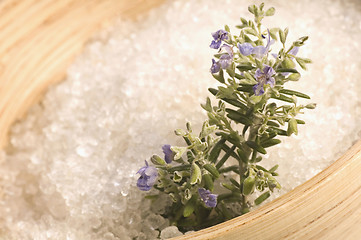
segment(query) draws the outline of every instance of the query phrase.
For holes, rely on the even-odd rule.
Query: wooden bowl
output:
[[[67,68],[77,54],[81,51],[84,44],[102,24],[117,15],[131,18],[161,3],[164,0],[61,0],[57,1],[39,0],[1,0],[0,6],[0,145],[3,149],[6,145],[8,140],[8,132],[12,123],[23,116],[31,105],[39,101],[47,87],[63,79]],[[313,178],[287,194],[266,205],[250,213],[215,226],[176,239],[289,239],[361,239],[361,141],[353,146],[346,154],[329,167]]]

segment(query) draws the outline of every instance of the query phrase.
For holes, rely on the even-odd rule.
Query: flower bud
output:
[[[166,165],[166,164],[165,160],[160,157],[157,155],[153,155],[150,160],[151,160],[151,162],[155,165]]]

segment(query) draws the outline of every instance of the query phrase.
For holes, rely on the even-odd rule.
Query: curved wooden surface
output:
[[[23,116],[31,105],[38,101],[48,86],[63,79],[67,68],[74,58],[82,49],[86,41],[107,21],[117,15],[131,18],[163,2],[163,0],[59,0],[55,1],[47,0],[0,0],[0,130],[0,146],[4,147],[8,139],[8,129],[15,120]]]
[[[297,240],[301,239],[314,240],[361,240],[361,141],[359,141],[343,156],[332,165],[310,180],[296,188],[292,191],[254,211],[242,216],[210,228],[205,229],[183,237],[174,238],[174,240],[188,239],[201,240],[209,239],[226,240],[240,239],[245,240],[288,240],[292,239]]]
[[[163,0],[63,0],[56,1],[42,0],[0,0],[0,146],[4,147],[7,142],[8,130],[12,123],[24,115],[29,107],[40,99],[47,86],[63,79],[67,68],[74,58],[81,50],[84,44],[103,23],[117,15],[128,17],[133,17],[162,2]],[[263,239],[341,239],[361,240],[361,140],[341,158],[328,168],[309,181],[285,195],[253,212],[207,229],[176,239]]]

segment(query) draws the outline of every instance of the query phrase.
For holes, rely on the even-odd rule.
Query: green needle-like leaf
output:
[[[205,164],[203,167],[216,178],[220,177],[219,176],[219,173],[215,166],[211,164]]]
[[[286,89],[282,89],[278,92],[288,95],[292,95],[290,96],[294,95],[298,97],[305,98],[305,99],[309,99],[311,98],[307,95],[293,90]]]
[[[260,204],[268,198],[270,197],[270,192],[268,191],[266,192],[261,195],[254,201],[256,205],[259,205]]]
[[[251,141],[246,141],[246,144],[251,148],[263,154],[266,154],[267,153],[265,149],[261,146],[256,143],[257,142]]]

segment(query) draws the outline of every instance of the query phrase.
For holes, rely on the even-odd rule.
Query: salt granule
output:
[[[248,17],[247,6],[255,2],[248,0],[208,1],[204,0],[183,1],[176,0],[167,2],[134,23],[118,20],[111,28],[100,33],[86,48],[84,52],[69,69],[66,81],[49,89],[42,103],[33,107],[25,120],[14,125],[11,131],[10,148],[0,154],[0,188],[3,194],[0,200],[0,239],[153,239],[159,236],[165,238],[182,234],[163,217],[165,202],[153,207],[143,198],[145,194],[136,188],[137,171],[152,154],[162,155],[161,145],[165,144],[178,145],[184,144],[172,133],[175,128],[184,128],[187,121],[191,121],[197,131],[206,117],[199,104],[205,102],[208,87],[217,86],[209,71],[214,50],[210,49],[211,33],[226,25],[233,26],[239,23],[239,16]],[[319,106],[300,117],[306,121],[306,125],[300,127],[298,136],[283,139],[282,144],[270,150],[263,163],[267,168],[279,163],[279,181],[283,187],[278,196],[288,191],[315,175],[343,154],[361,135],[359,120],[361,116],[361,59],[360,37],[361,6],[357,0],[291,1],[267,1],[267,5],[276,7],[276,15],[263,21],[267,27],[290,27],[288,39],[292,41],[304,35],[311,36],[306,46],[301,48],[299,56],[312,58],[313,62],[299,82],[288,84],[288,88],[308,93]]]
[[[166,239],[179,236],[183,235],[178,229],[176,226],[170,226],[162,230],[161,235],[160,234],[161,239]]]

